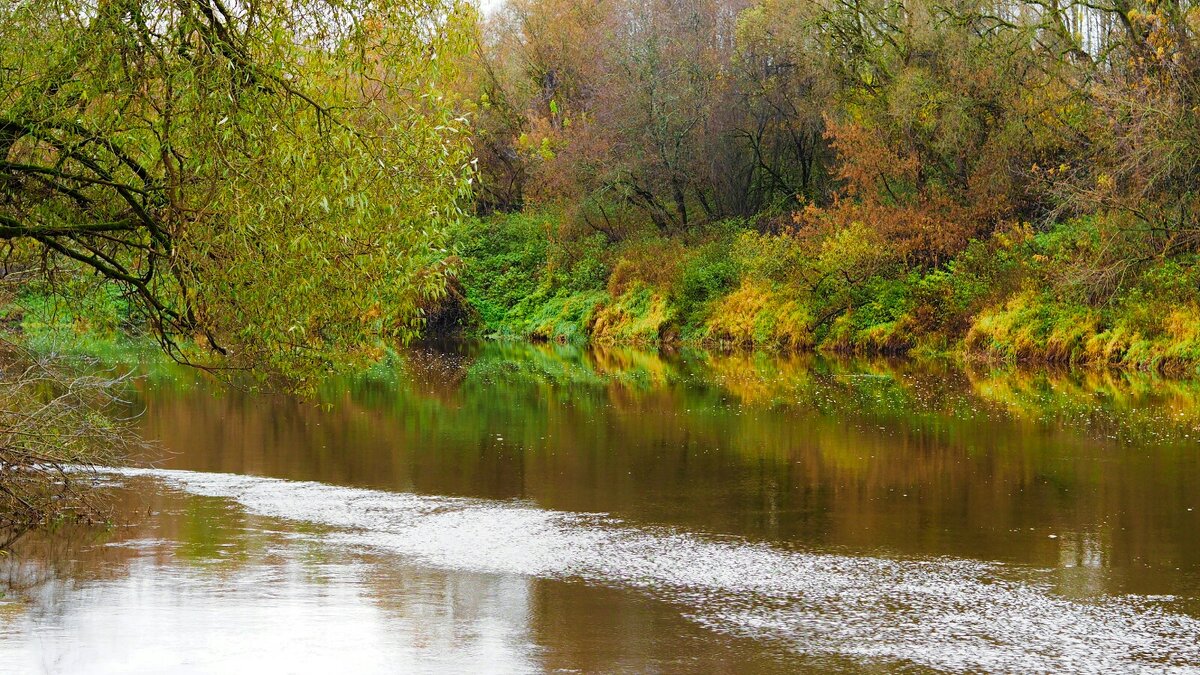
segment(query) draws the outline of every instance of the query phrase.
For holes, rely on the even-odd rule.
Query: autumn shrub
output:
[[[1035,361],[1065,363],[1076,363],[1085,360],[1085,348],[1088,340],[1103,329],[1103,318],[1098,310],[1081,305],[1061,302],[1045,295],[1027,291],[1006,300],[998,306],[985,309],[976,317],[965,338],[967,349],[1012,361]]]
[[[1021,285],[1026,271],[1022,263],[1030,253],[1030,231],[1024,227],[1007,232],[999,233],[987,240],[972,240],[960,254],[946,264],[924,274],[916,275],[911,284],[911,297],[906,316],[920,338],[928,338],[939,344],[937,348],[944,350],[951,343],[964,337],[973,317],[986,306],[1010,294]]]
[[[633,344],[646,346],[658,344],[675,317],[674,310],[662,293],[647,285],[637,283],[619,295],[610,296],[611,300],[597,308],[588,326],[588,332],[593,341],[602,344]]]
[[[1196,12],[1182,11],[1170,3],[1146,2],[1122,9],[1127,28],[1125,39],[1114,45],[1113,67],[1100,69],[1088,95],[1095,113],[1079,128],[1089,143],[1075,160],[1042,169],[1039,173],[1063,204],[1077,211],[1102,216],[1110,226],[1104,234],[1109,251],[1102,268],[1102,281],[1125,276],[1127,268],[1149,258],[1165,258],[1200,251],[1200,200],[1194,188],[1200,178],[1200,44],[1196,39]],[[1102,290],[1111,292],[1115,281]]]
[[[696,335],[704,312],[708,310],[712,302],[734,288],[739,282],[741,275],[741,266],[729,254],[728,241],[716,241],[699,246],[684,260],[679,278],[672,291],[671,300],[688,323],[684,328],[688,335]]]
[[[812,266],[812,252],[810,247],[786,230],[783,234],[764,234],[751,230],[747,230],[738,234],[733,241],[730,253],[733,260],[737,262],[745,277],[775,283],[803,284],[806,274]]]
[[[982,309],[974,316],[963,344],[969,353],[1002,360],[1096,364],[1175,373],[1195,372],[1200,359],[1200,307],[1194,290],[1200,286],[1200,270],[1195,256],[1184,256],[1154,263],[1142,270],[1132,271],[1100,303],[1088,302],[1085,295],[1073,294],[1074,287],[1063,284],[1059,269],[1082,250],[1087,252],[1095,231],[1089,224],[1071,223],[1038,238],[1038,246],[1030,249],[1029,272],[1021,290]]]
[[[617,297],[639,284],[645,285],[667,293],[678,282],[681,271],[681,263],[687,254],[687,250],[679,240],[655,237],[626,242],[617,251],[616,258],[607,282],[607,288],[612,297]]]
[[[814,342],[811,327],[811,313],[801,297],[782,289],[748,277],[732,292],[718,300],[704,321],[701,337],[703,343],[724,347],[799,350],[812,348]]]

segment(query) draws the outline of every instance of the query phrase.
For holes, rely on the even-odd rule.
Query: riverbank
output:
[[[1102,258],[1112,239],[1095,219],[1078,219],[1038,232],[1025,225],[972,241],[954,258],[919,266],[892,253],[865,227],[857,226],[823,237],[728,220],[675,237],[648,231],[616,241],[600,233],[568,232],[553,215],[518,214],[468,221],[457,230],[459,296],[466,306],[458,326],[470,334],[563,342],[780,351],[816,351],[839,354],[940,356],[973,361],[1114,367],[1182,376],[1200,375],[1200,268],[1195,255],[1108,264]]]

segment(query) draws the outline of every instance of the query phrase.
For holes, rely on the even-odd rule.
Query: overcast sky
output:
[[[504,4],[504,0],[474,0],[479,7],[482,13],[486,15],[491,13]]]

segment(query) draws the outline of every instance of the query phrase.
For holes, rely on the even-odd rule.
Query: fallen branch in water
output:
[[[11,343],[0,341],[0,549],[5,548],[28,529],[63,520],[103,523],[107,518],[87,473],[77,469],[113,463],[138,442],[130,427],[130,418],[120,415],[127,403],[117,396],[130,376],[109,371],[94,372],[94,363],[70,362],[53,355],[36,354]]]

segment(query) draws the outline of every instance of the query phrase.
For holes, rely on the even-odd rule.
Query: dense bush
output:
[[[672,300],[678,307],[683,316],[692,317],[701,316],[711,307],[711,303],[735,287],[739,280],[741,273],[739,263],[728,254],[728,244],[724,242],[713,242],[700,246],[686,258],[678,282],[672,290]]]
[[[610,245],[597,236],[563,237],[554,217],[496,216],[464,226],[460,234],[461,277],[469,302],[476,308],[482,333],[539,339],[652,345],[680,341],[713,347],[798,350],[817,349],[850,353],[899,354],[915,350],[927,354],[958,353],[999,360],[1106,363],[1146,369],[1184,371],[1200,359],[1200,313],[1196,299],[1200,270],[1194,255],[1149,262],[1129,270],[1102,303],[1093,302],[1094,290],[1083,287],[1071,270],[1104,249],[1104,222],[1094,218],[1072,219],[1036,234],[1028,226],[1012,227],[970,242],[954,258],[924,270],[901,264],[868,227],[858,225],[813,238],[794,233],[763,234],[734,221],[688,237],[645,236]]]
[[[463,261],[458,271],[467,298],[477,311],[483,326],[490,330],[499,330],[514,307],[536,295],[546,273],[549,244],[547,229],[552,224],[545,218],[517,215],[507,215],[468,221],[458,226],[454,232],[458,252]]]

